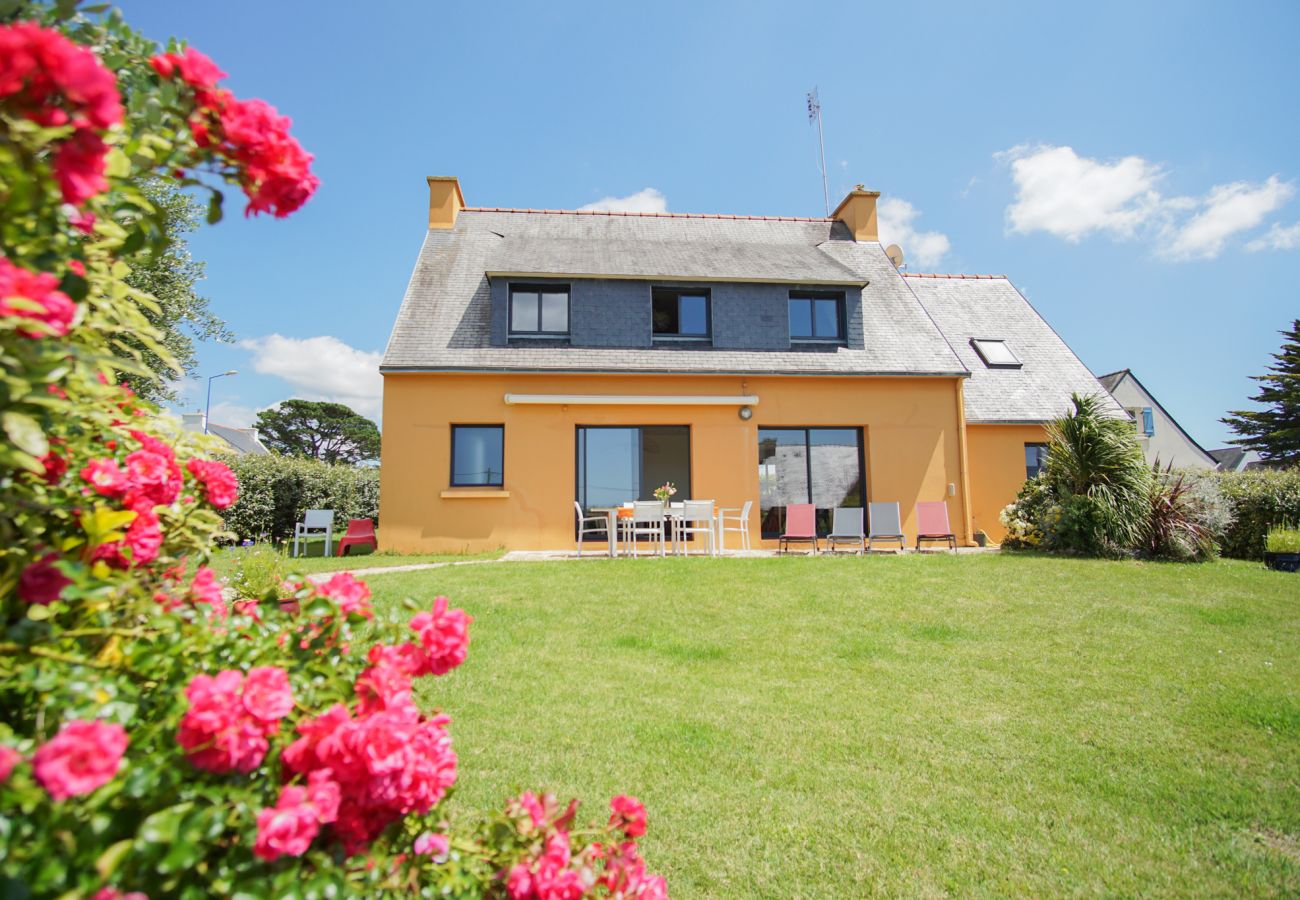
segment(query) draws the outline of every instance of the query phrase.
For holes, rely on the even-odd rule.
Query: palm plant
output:
[[[1103,552],[1109,549],[1135,547],[1141,540],[1151,492],[1152,476],[1131,424],[1125,420],[1105,414],[1100,396],[1074,394],[1071,399],[1074,411],[1047,425],[1048,447],[1045,477],[1067,512],[1079,520],[1080,546],[1070,548],[1090,552]]]

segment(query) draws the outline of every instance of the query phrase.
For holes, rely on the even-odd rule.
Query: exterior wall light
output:
[[[746,405],[739,407],[738,412],[739,418],[742,420],[747,421],[751,419],[753,415],[752,407]]]

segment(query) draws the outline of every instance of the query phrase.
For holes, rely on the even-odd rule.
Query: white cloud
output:
[[[1079,156],[1071,147],[1021,145],[994,156],[1009,163],[1017,195],[1006,211],[1008,231],[1020,233],[1045,232],[1075,243],[1096,232],[1121,240],[1140,238],[1151,242],[1157,254],[1169,260],[1212,259],[1220,255],[1234,236],[1260,226],[1268,215],[1283,206],[1295,194],[1295,185],[1274,175],[1262,183],[1238,182],[1214,186],[1201,197],[1164,197],[1157,188],[1165,173],[1160,166],[1135,155],[1109,162]],[[1288,249],[1300,245],[1300,223],[1290,229],[1275,225],[1266,235],[1245,245],[1247,250]]]
[[[1283,226],[1278,223],[1274,223],[1268,232],[1246,244],[1245,249],[1251,252],[1257,252],[1267,250],[1285,250],[1300,249],[1300,221],[1290,226]]]
[[[667,211],[667,202],[665,196],[655,188],[649,187],[625,197],[608,196],[579,208],[584,211],[612,211],[662,213]]]
[[[358,350],[331,336],[295,338],[273,334],[241,341],[239,345],[253,354],[252,366],[258,373],[276,376],[293,385],[295,397],[312,400],[325,400],[342,403],[371,418],[379,418],[382,404],[382,379],[378,369],[383,354]]]
[[[238,428],[247,428],[252,426],[256,419],[257,409],[240,403],[229,401],[220,401],[213,404],[211,409],[210,422],[214,424]]]
[[[1137,156],[1131,156],[1112,162],[1104,162],[1079,156],[1071,147],[1035,146],[1022,145],[996,155],[1000,159],[1009,161],[1016,190],[1015,202],[1007,208],[1007,220],[1010,231],[1021,233],[1044,231],[1075,243],[1092,232],[1106,232],[1121,238],[1130,237],[1159,210],[1161,197],[1155,187],[1162,175],[1159,167]]]
[[[1275,174],[1261,185],[1239,182],[1213,187],[1206,196],[1195,204],[1200,211],[1184,222],[1168,231],[1161,252],[1172,259],[1215,258],[1222,251],[1230,237],[1258,226],[1268,214],[1284,205],[1295,193],[1294,185],[1280,180]]]
[[[880,242],[885,245],[896,243],[902,247],[906,260],[925,267],[935,267],[950,249],[950,241],[945,234],[935,231],[917,231],[912,221],[920,215],[910,202],[899,198],[889,197],[880,200],[877,209],[877,213]]]

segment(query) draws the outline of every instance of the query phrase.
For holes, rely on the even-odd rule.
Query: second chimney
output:
[[[879,240],[877,217],[877,201],[881,192],[865,190],[863,185],[857,185],[841,202],[832,215],[833,218],[844,223],[854,238],[858,242]]]
[[[429,188],[429,229],[450,229],[454,227],[458,214],[466,206],[457,177],[452,176],[427,176]]]

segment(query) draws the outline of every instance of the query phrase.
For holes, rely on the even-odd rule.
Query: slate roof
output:
[[[269,455],[269,450],[261,443],[254,429],[243,429],[209,423],[208,428],[209,433],[218,436],[233,448],[238,454],[261,455]]]
[[[966,418],[973,423],[1045,422],[1069,411],[1071,393],[1101,395],[1114,415],[1127,416],[1119,405],[1006,276],[963,276],[906,274],[904,278],[972,374],[965,386]],[[988,368],[970,343],[972,338],[1003,340],[1023,365],[1019,368]]]
[[[1098,380],[1109,393],[1116,388],[1125,376],[1129,374],[1129,370],[1125,369],[1119,371],[1098,376]]]
[[[451,230],[428,230],[381,365],[381,371],[521,371],[869,375],[966,375],[967,370],[886,257],[879,243],[854,243],[843,224],[827,219],[662,215],[579,214],[570,212],[464,209]],[[742,350],[688,352],[667,348],[621,349],[555,345],[493,347],[490,342],[490,295],[488,273],[730,281],[734,280],[838,284],[863,287],[863,349],[838,348],[825,352]]]

